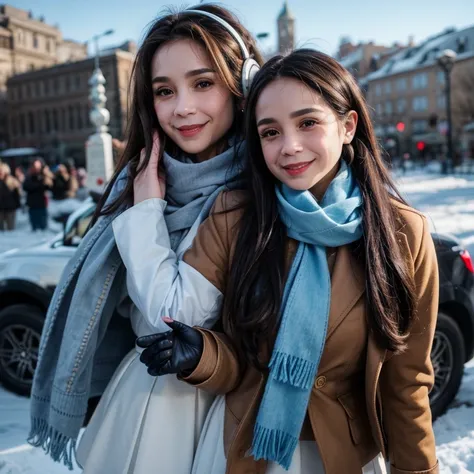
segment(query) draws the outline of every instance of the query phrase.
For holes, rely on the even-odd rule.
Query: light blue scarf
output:
[[[348,166],[341,159],[341,169],[331,183],[320,205],[309,191],[295,191],[284,185],[277,186],[276,190],[281,218],[287,228],[288,236],[300,242],[285,287],[282,304],[282,315],[277,338],[269,365],[270,371],[262,401],[259,408],[254,434],[252,453],[255,458],[275,461],[288,470],[301,432],[310,396],[324,347],[329,316],[331,285],[325,247],[339,247],[356,241],[362,237],[362,199],[360,190]]]

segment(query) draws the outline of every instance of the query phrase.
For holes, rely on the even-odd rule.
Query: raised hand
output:
[[[189,326],[169,318],[163,318],[163,321],[173,330],[165,332],[144,336],[137,339],[136,343],[140,348],[145,348],[140,357],[140,361],[146,365],[148,369],[148,373],[153,376],[159,376],[167,374],[176,374],[184,376],[189,375],[196,367],[200,361],[203,350],[203,339],[201,333],[195,329]]]
[[[160,158],[160,140],[157,132],[155,130],[153,137],[153,144],[150,159],[148,165],[138,173],[134,181],[134,203],[135,205],[145,200],[153,198],[159,198],[164,199],[166,188],[166,183],[164,173],[160,168],[159,164]],[[145,149],[141,149],[139,168],[141,167],[145,159]]]

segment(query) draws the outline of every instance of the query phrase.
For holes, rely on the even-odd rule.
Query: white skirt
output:
[[[224,430],[225,396],[219,396],[215,400],[209,411],[205,424],[203,428],[192,471],[192,474],[225,474],[226,468],[226,458],[224,448]],[[315,441],[300,441],[293,455],[292,461],[289,470],[287,471],[277,463],[270,462],[267,467],[266,474],[324,474],[324,468]],[[386,474],[387,472],[384,460],[380,453],[376,458],[363,467],[362,474]]]
[[[190,474],[195,453],[206,416],[214,397],[179,380],[173,375],[152,378],[147,372],[146,366],[139,361],[139,354],[135,349],[127,355],[118,368],[102,397],[94,414],[77,447],[77,460],[84,470],[83,474],[148,474],[152,472],[179,474]]]

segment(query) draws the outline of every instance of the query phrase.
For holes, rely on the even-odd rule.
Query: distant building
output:
[[[5,105],[6,85],[8,78],[14,75],[51,66],[64,61],[83,59],[87,56],[87,49],[85,45],[70,40],[64,41],[61,32],[58,27],[47,24],[43,18],[34,18],[32,13],[6,4],[0,4],[0,149],[5,148],[7,144]]]
[[[94,68],[94,58],[89,58],[84,60],[61,64],[13,76],[8,81],[7,108],[10,143],[10,147],[30,147],[41,148],[52,162],[69,157],[75,158],[77,165],[85,165],[85,144],[88,136],[95,131],[89,119],[89,87],[88,82]],[[112,136],[122,140],[126,125],[128,88],[134,54],[118,49],[108,54],[103,53],[100,58],[100,67],[107,82],[105,86],[107,99],[106,107],[110,113],[109,129]]]
[[[295,46],[295,32],[294,28],[295,24],[295,18],[289,9],[287,0],[285,0],[283,7],[279,15],[277,20],[278,30],[278,53],[284,53],[293,50]]]
[[[354,44],[347,38],[343,38],[335,57],[345,68],[349,70],[358,81],[367,75],[371,72],[375,71],[385,64],[393,55],[400,51],[403,47],[398,44],[389,47],[381,45],[376,45],[373,41],[365,43]]]
[[[57,62],[59,63],[72,62],[81,60],[87,57],[87,43],[81,43],[71,40],[64,40],[57,46]]]
[[[474,120],[474,26],[459,31],[449,29],[426,40],[418,45],[413,45],[394,55],[381,67],[362,79],[368,86],[367,99],[373,111],[376,132],[383,145],[392,149],[394,155],[407,152],[420,156],[438,156],[446,151],[446,135],[447,129],[445,77],[437,62],[437,55],[446,49],[450,49],[456,52],[457,56],[452,72],[452,106],[453,134],[457,143],[465,126]],[[472,147],[474,152],[474,144],[465,143],[464,147]]]

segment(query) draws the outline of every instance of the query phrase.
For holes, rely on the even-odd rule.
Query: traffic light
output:
[[[396,125],[396,127],[397,131],[401,133],[405,130],[405,126],[404,122],[398,122]]]
[[[416,146],[419,151],[423,151],[424,150],[426,145],[425,146],[425,142],[421,141],[417,142]]]

